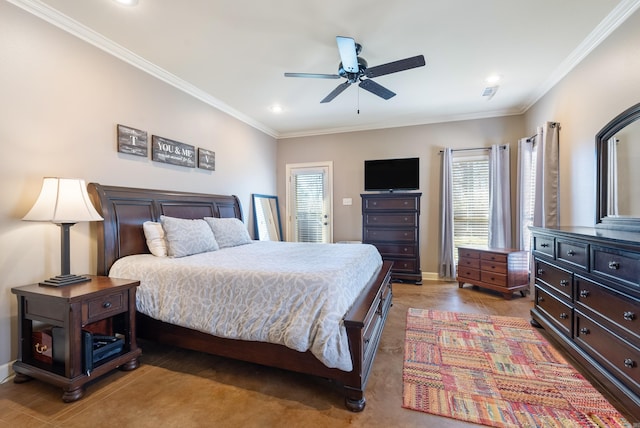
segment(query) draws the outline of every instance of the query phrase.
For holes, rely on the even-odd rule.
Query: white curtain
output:
[[[530,237],[528,230],[533,209],[531,202],[533,198],[531,182],[531,177],[534,172],[532,169],[533,165],[534,147],[533,139],[523,138],[518,141],[517,164],[516,198],[515,233],[515,247],[521,250],[528,248],[527,244]]]
[[[618,140],[615,136],[608,139],[608,153],[607,158],[608,162],[607,169],[608,173],[607,182],[607,216],[615,216],[619,215],[618,204],[618,156],[617,152]]]
[[[541,227],[555,227],[559,225],[559,136],[560,124],[556,122],[547,122],[537,129],[537,135],[535,136],[537,147],[535,198],[533,225]]]
[[[494,248],[512,248],[511,232],[510,165],[510,150],[508,145],[502,146],[492,145],[490,150],[489,163],[489,247]]]
[[[452,191],[453,187],[452,168],[452,150],[448,148],[443,150],[442,157],[441,180],[441,229],[441,236],[439,272],[440,277],[455,280],[457,274],[454,259],[454,243],[453,220],[453,198]]]

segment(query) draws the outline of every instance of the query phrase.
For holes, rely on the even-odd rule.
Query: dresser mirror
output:
[[[597,172],[596,221],[596,227],[640,231],[640,191],[637,186],[640,181],[640,119],[640,102],[623,112],[607,124],[596,136]]]
[[[278,201],[278,197],[269,195],[253,194],[254,230],[254,235],[256,240],[282,241],[283,240]]]

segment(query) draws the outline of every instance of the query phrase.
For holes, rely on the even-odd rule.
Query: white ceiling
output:
[[[640,5],[640,0],[397,0],[393,2],[370,0],[140,0],[136,7],[124,7],[110,0],[7,0],[178,87],[277,138],[522,114]],[[343,80],[284,78],[283,72],[336,73],[340,60],[334,36],[351,36],[364,47],[360,55],[374,66],[423,53],[428,65],[374,79],[398,95],[386,101],[353,85],[330,103],[319,102]],[[503,76],[494,98],[482,97],[486,77],[494,72]],[[275,103],[285,110],[277,115],[269,109]]]

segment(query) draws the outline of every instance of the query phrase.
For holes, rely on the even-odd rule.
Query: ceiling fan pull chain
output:
[[[358,116],[360,114],[359,103],[360,88],[358,85],[357,92],[357,112]]]

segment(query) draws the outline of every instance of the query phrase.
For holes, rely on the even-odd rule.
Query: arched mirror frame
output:
[[[598,132],[596,136],[597,180],[596,211],[596,227],[616,229],[640,231],[640,218],[627,216],[608,216],[608,208],[607,204],[608,198],[608,152],[607,147],[609,139],[615,135],[627,126],[640,118],[640,102],[623,112],[617,116]],[[640,141],[633,143],[640,145]]]
[[[252,194],[253,203],[254,225],[254,238],[257,240],[262,240],[283,241],[282,227],[281,223],[278,200],[277,196],[258,194]],[[275,229],[276,236],[261,236],[259,225],[262,223],[267,225],[271,224],[271,227]],[[264,207],[259,209],[258,205],[266,201],[268,207],[268,212],[265,213]],[[261,219],[259,218],[262,212],[265,216]]]

